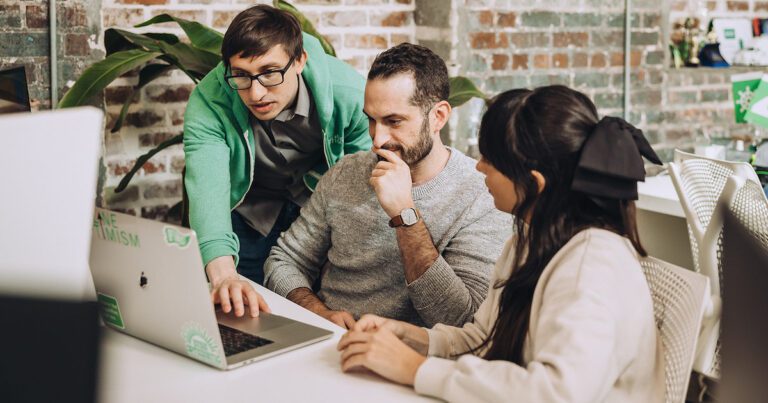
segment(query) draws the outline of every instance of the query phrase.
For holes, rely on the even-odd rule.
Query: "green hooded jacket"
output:
[[[197,86],[191,95],[185,113],[183,138],[186,166],[185,185],[189,198],[189,215],[191,227],[196,231],[204,264],[217,257],[231,255],[238,261],[239,241],[232,229],[231,211],[242,202],[257,172],[253,169],[254,149],[254,135],[249,120],[249,112],[235,90],[231,89],[224,80],[225,68],[221,62]],[[304,182],[312,191],[323,173],[344,155],[371,148],[367,118],[363,112],[363,104],[365,80],[347,64],[325,53],[317,39],[304,33],[303,40],[308,57],[302,76],[312,94],[324,140],[324,162],[305,175]]]

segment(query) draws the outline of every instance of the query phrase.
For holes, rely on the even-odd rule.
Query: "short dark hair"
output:
[[[375,58],[368,75],[368,80],[380,78],[387,78],[402,73],[409,73],[413,75],[416,87],[411,98],[411,103],[427,112],[433,104],[449,98],[450,86],[446,64],[441,58],[428,48],[408,43],[402,43],[383,52]]]
[[[230,59],[234,56],[249,57],[260,56],[266,53],[275,46],[282,45],[289,57],[300,58],[303,50],[303,40],[300,25],[296,18],[288,12],[266,5],[256,5],[241,12],[235,17],[224,35],[221,51],[223,62],[228,68]]]

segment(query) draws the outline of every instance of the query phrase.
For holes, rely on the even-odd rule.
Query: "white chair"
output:
[[[713,378],[719,378],[719,326],[721,310],[721,294],[723,270],[721,266],[722,246],[722,211],[732,205],[739,189],[749,182],[759,187],[759,180],[753,168],[748,163],[731,162],[703,157],[675,150],[674,162],[669,164],[669,172],[687,219],[694,269],[710,279],[711,297],[705,315],[703,327],[698,343],[699,347],[693,368],[698,372]]]
[[[663,347],[665,364],[665,403],[684,403],[696,350],[696,344],[702,319],[709,295],[709,279],[702,275],[648,256],[640,261],[652,296],[655,320]]]

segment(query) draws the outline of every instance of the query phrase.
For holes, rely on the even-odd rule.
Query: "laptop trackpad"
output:
[[[276,329],[277,328],[295,323],[296,322],[281,316],[260,312],[259,317],[253,318],[247,315],[240,317],[236,317],[231,313],[227,314],[222,312],[218,307],[216,311],[217,322],[224,325],[252,334],[257,334]]]

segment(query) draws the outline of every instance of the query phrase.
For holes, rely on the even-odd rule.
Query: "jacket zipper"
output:
[[[247,137],[249,132],[250,131],[246,130],[243,135],[245,140],[248,151],[247,158],[250,166],[250,170],[249,183],[247,188],[239,202],[230,210],[233,211],[243,202],[249,191],[252,185],[254,174],[254,165],[251,159],[252,152],[250,144]]]

